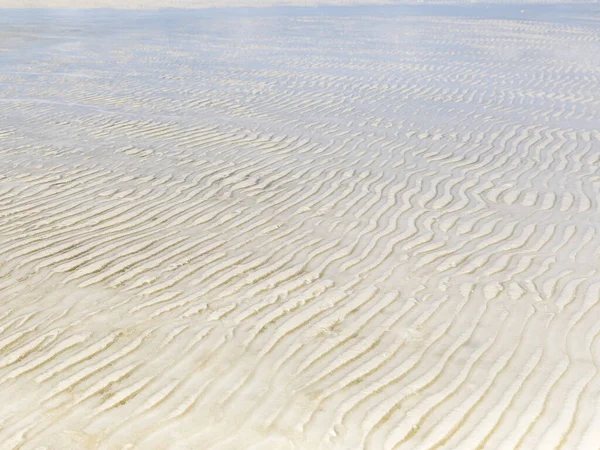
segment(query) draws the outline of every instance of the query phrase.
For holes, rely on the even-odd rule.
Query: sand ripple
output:
[[[558,16],[554,22],[387,13],[366,18],[338,9],[338,17],[305,11],[299,16],[259,14],[249,17],[169,12],[164,15],[58,15],[41,28],[24,16],[3,22],[0,117],[0,449],[594,449],[600,441],[600,212],[600,71],[600,34],[594,13]]]

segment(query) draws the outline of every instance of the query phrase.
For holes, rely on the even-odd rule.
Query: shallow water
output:
[[[597,5],[507,6],[477,5],[236,9],[187,11],[3,10],[0,19],[0,401],[0,448],[348,449],[597,448],[599,430],[600,298],[600,62],[600,24]]]

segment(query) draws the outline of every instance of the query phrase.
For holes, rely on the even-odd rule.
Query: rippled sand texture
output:
[[[9,449],[542,449],[594,449],[600,446],[600,93],[598,9],[578,10],[555,16],[555,22],[484,17],[487,9],[457,9],[436,17],[418,14],[419,9],[382,9],[372,15],[351,9],[264,10],[246,18],[234,12],[104,13],[16,13],[2,15],[0,91],[0,449]]]

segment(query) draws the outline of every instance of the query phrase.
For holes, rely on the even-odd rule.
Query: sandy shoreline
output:
[[[310,15],[259,14],[226,17],[184,12],[98,15],[2,16],[0,91],[0,449],[337,449],[595,449],[600,441],[600,258],[600,74],[591,55],[600,54],[600,33],[584,7],[549,20],[533,11],[531,20],[402,14],[383,8],[367,18],[344,10]]]

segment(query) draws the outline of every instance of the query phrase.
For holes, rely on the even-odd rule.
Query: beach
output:
[[[0,450],[107,449],[264,449],[341,450],[420,449],[598,449],[600,440],[600,61],[600,10],[597,4],[547,6],[533,5],[399,5],[138,10],[4,9],[0,21]]]

